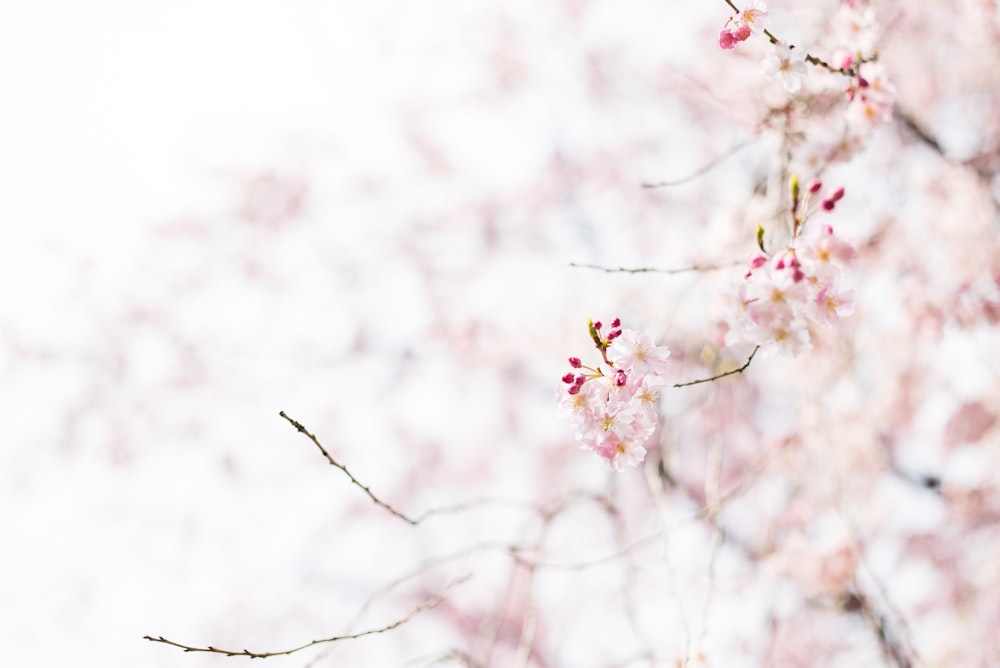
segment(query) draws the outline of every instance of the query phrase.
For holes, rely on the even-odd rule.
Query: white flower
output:
[[[790,93],[795,93],[802,87],[800,78],[806,75],[805,52],[791,48],[785,43],[781,42],[772,46],[772,53],[767,56],[761,65],[761,70],[766,79],[771,80],[779,79],[785,90]]]
[[[617,368],[625,370],[629,373],[635,373],[644,374],[648,372],[657,373],[665,372],[669,364],[668,359],[671,351],[665,346],[657,346],[651,334],[628,329],[624,329],[619,337],[614,340],[608,350],[609,355]]]
[[[766,3],[762,0],[752,0],[749,6],[744,9],[739,15],[739,23],[748,27],[753,33],[758,34],[767,28],[767,22],[769,15]]]

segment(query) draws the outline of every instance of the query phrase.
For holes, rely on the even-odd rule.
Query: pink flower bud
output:
[[[813,194],[817,193],[822,187],[822,181],[817,179],[811,182],[808,187],[808,191]]]
[[[581,374],[575,378],[574,383],[577,386],[582,386],[586,381],[586,376],[585,376]]]
[[[763,255],[758,255],[750,260],[750,265],[751,269],[756,269],[764,265],[767,261],[767,257]]]
[[[822,207],[825,211],[829,212],[834,210],[835,206],[835,200],[831,199],[827,199],[822,202]]]
[[[844,197],[845,191],[844,187],[840,187],[831,195],[829,199],[835,202],[838,201]]]
[[[562,382],[566,383],[567,384],[572,384],[574,381],[574,374],[570,372],[570,373],[565,374],[562,378]]]
[[[750,37],[751,33],[749,26],[745,25],[740,25],[732,34],[735,39],[740,42],[744,41]]]
[[[860,88],[865,88],[869,86],[869,82],[865,79],[863,77],[859,76],[858,78],[857,76],[857,86]]]
[[[616,317],[611,324],[612,327],[615,328],[619,327],[621,323],[620,318]]]
[[[593,326],[595,330],[600,330],[603,326],[601,322],[597,321],[593,323]]]
[[[619,369],[616,373],[615,378],[615,385],[620,387],[624,386],[627,382],[627,378],[626,374],[623,370]]]
[[[733,49],[737,45],[738,41],[732,31],[725,29],[720,32],[719,39],[719,44],[722,49],[727,50]]]
[[[567,359],[569,363],[572,368],[582,368],[582,361],[577,357],[571,357]]]
[[[611,341],[619,337],[622,333],[622,329],[613,329],[608,335],[606,340]]]
[[[839,49],[832,54],[831,63],[834,68],[845,70],[850,69],[855,63],[855,57],[853,53],[845,49]]]
[[[580,386],[578,385],[572,385],[568,390],[568,394],[573,395],[574,395],[578,394],[580,390]]]

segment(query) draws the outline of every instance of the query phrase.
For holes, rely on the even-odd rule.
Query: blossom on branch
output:
[[[720,47],[727,50],[732,49],[739,43],[747,40],[753,34],[759,34],[766,30],[769,13],[765,2],[761,0],[752,0],[751,4],[737,14],[730,17],[719,36],[719,43]]]
[[[772,45],[772,52],[761,62],[761,72],[767,80],[779,80],[785,90],[789,93],[795,93],[801,89],[801,79],[806,73],[805,52],[794,48],[783,42]]]
[[[804,195],[798,184],[798,177],[792,176],[792,200],[793,236],[788,248],[772,255],[762,252],[750,257],[748,270],[738,289],[739,310],[727,339],[728,343],[747,342],[760,346],[776,344],[779,349],[795,355],[811,348],[809,323],[839,324],[841,318],[853,313],[854,291],[843,285],[843,276],[853,265],[858,252],[851,243],[837,236],[830,225],[813,226],[804,233],[806,220],[819,211],[830,212],[844,195],[842,187],[823,198],[819,207],[809,207],[810,197],[821,194],[822,182],[811,182]]]
[[[585,366],[577,357],[570,357],[570,365],[581,373],[569,372],[562,377],[562,385],[557,392],[557,405],[563,413],[569,416],[575,430],[575,438],[584,447],[597,453],[611,470],[621,471],[628,466],[636,466],[643,461],[646,451],[644,445],[654,432],[658,423],[657,407],[661,389],[667,384],[661,373],[666,371],[670,352],[667,347],[657,345],[649,333],[620,328],[620,320],[615,319],[607,335],[603,335],[601,322],[589,324],[590,335],[602,357],[602,363],[592,367]]]

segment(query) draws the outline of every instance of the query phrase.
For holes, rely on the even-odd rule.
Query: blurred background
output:
[[[739,381],[666,396],[663,457],[652,447],[650,469],[613,476],[577,446],[552,401],[568,355],[588,355],[587,318],[652,329],[673,349],[678,383],[742,363],[748,351],[723,349],[722,340],[740,263],[754,248],[752,213],[780,146],[759,130],[776,93],[757,77],[759,53],[722,53],[715,40],[730,11],[724,3],[587,0],[399,2],[178,2],[150,6],[106,0],[91,3],[41,2],[8,7],[0,31],[0,73],[5,91],[0,136],[0,518],[0,645],[7,665],[202,667],[249,660],[190,653],[142,639],[149,634],[191,645],[266,652],[389,625],[470,573],[442,604],[389,632],[266,660],[273,665],[668,665],[711,658],[720,666],[761,665],[793,594],[773,594],[783,569],[760,566],[780,542],[741,536],[724,549],[717,528],[697,521],[712,441],[725,440],[730,484],[779,460],[732,521],[746,528],[787,503],[822,544],[829,511],[787,501],[807,470],[828,470],[841,512],[880,523],[853,534],[888,579],[913,533],[932,537],[957,511],[947,496],[921,488],[957,485],[982,557],[995,542],[997,430],[996,163],[996,3],[958,3],[945,23],[931,9],[903,20],[895,3],[880,3],[887,30],[882,54],[910,115],[875,134],[867,151],[824,175],[849,191],[835,224],[878,259],[862,263],[859,312],[845,330],[827,335],[807,359],[763,358]],[[938,579],[963,567],[937,552],[900,576],[896,603],[952,630],[941,657],[1000,624],[1000,608],[979,598],[1000,586],[996,568],[981,570],[959,601],[937,609]],[[449,507],[411,527],[375,505],[279,414],[298,420],[379,497],[410,517]],[[807,10],[773,2],[777,30],[815,40],[835,2]],[[831,463],[779,454],[820,434],[819,451],[845,437],[861,454]],[[862,620],[846,625],[843,660],[865,661],[885,653]],[[726,265],[718,271],[631,275],[570,267],[570,262],[611,267]],[[558,566],[543,577],[510,559],[510,545]],[[966,615],[989,621],[959,632]],[[642,188],[663,179],[684,181],[670,188]]]

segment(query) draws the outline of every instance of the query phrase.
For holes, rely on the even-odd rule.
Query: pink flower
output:
[[[896,96],[895,87],[890,83],[883,67],[877,63],[864,63],[860,69],[860,75],[848,90],[849,103],[847,111],[847,120],[849,125],[855,128],[867,130],[887,122],[892,119],[892,111]]]
[[[635,467],[643,461],[646,453],[646,448],[637,440],[624,438],[611,434],[599,442],[594,449],[604,460],[609,469],[622,472],[626,466]]]
[[[609,357],[616,367],[635,374],[657,373],[665,372],[669,364],[668,359],[670,355],[669,347],[657,346],[649,333],[625,329],[620,337],[616,338],[608,349]]]
[[[723,29],[720,33],[719,38],[719,44],[722,49],[729,50],[734,48],[738,44],[738,40],[733,32],[727,29]]]
[[[583,372],[570,372],[563,376],[555,399],[560,412],[569,417],[574,427],[576,440],[602,457],[610,468],[619,471],[642,462],[646,452],[644,444],[656,430],[659,416],[658,405],[661,390],[667,381],[658,373],[667,369],[670,352],[666,346],[657,346],[649,333],[620,328],[620,320],[615,319],[607,336],[600,335],[599,323],[589,324],[590,336],[601,352],[603,365],[587,366],[577,357],[569,358],[570,366]]]
[[[807,272],[816,277],[825,283],[831,281],[845,269],[853,265],[857,254],[855,247],[849,242],[835,235],[832,227],[828,225],[823,225],[800,237],[796,244],[796,252]]]

